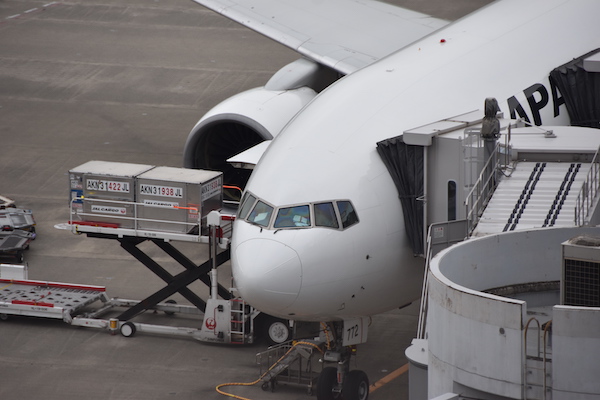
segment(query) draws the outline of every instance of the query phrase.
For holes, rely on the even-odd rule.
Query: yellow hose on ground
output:
[[[244,383],[226,383],[218,385],[215,389],[219,394],[230,397],[240,400],[252,400],[247,398],[225,392],[221,390],[222,387],[231,386],[253,386],[261,381],[263,377],[282,361],[296,346],[302,344],[310,346],[315,348],[323,353],[322,349],[314,343],[299,341],[298,342],[294,342],[293,346],[283,355],[264,373],[256,380],[254,382]]]

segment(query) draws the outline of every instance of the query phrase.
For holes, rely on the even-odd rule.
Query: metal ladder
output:
[[[230,299],[231,309],[231,325],[230,330],[231,340],[231,344],[245,344],[246,327],[249,317],[249,313],[246,312],[246,303],[242,299],[236,298]]]
[[[535,318],[531,317],[525,326],[524,331],[524,340],[523,347],[525,364],[523,370],[524,375],[523,384],[523,398],[535,400],[551,400],[552,396],[552,361],[550,349],[551,349],[551,320],[543,325]],[[528,347],[528,334],[530,330],[535,331],[536,334],[533,352]],[[536,327],[530,327],[532,322],[536,324]]]

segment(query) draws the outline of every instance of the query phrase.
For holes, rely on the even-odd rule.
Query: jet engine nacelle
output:
[[[231,157],[265,140],[270,140],[276,137],[290,120],[322,90],[341,77],[337,72],[312,61],[302,58],[287,65],[278,71],[264,86],[246,91],[227,99],[216,106],[200,119],[189,134],[184,150],[184,167],[224,171],[226,183],[244,187],[250,172],[235,169],[225,161]]]
[[[184,150],[184,167],[224,171],[224,183],[244,187],[251,171],[236,170],[225,161],[231,157],[265,140],[270,140],[277,136],[288,122],[307,104],[316,96],[316,92],[306,86],[291,90],[274,91],[261,87],[242,92],[220,103],[202,117],[189,134]]]

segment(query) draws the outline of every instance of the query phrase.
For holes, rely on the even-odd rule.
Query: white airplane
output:
[[[376,149],[376,142],[401,135],[404,131],[483,107],[484,98],[496,97],[504,114],[522,118],[538,125],[569,125],[569,117],[562,96],[549,78],[550,70],[600,47],[600,3],[596,0],[502,0],[491,4],[451,24],[413,11],[369,0],[331,0],[314,2],[287,0],[195,0],[200,3],[298,51],[304,57],[278,71],[264,87],[244,92],[218,105],[206,114],[191,131],[184,152],[185,167],[226,170],[225,178],[243,186],[245,179],[228,168],[226,159],[260,142],[272,140],[248,180],[234,226],[231,250],[234,279],[241,296],[254,307],[270,315],[286,319],[329,322],[337,341],[327,359],[338,362],[336,368],[326,368],[319,379],[318,398],[367,399],[368,379],[362,371],[349,371],[350,346],[367,340],[365,317],[393,309],[419,298],[423,273],[423,258],[415,256],[407,237],[402,207],[394,184]]]

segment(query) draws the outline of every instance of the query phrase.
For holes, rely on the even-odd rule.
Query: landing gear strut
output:
[[[332,348],[326,352],[323,358],[323,362],[334,363],[338,365],[324,367],[318,379],[317,386],[317,400],[367,400],[369,392],[369,381],[366,373],[360,370],[350,370],[350,360],[356,349],[354,346],[344,346],[340,339],[342,332],[342,322],[334,322],[329,325],[335,333],[335,338],[332,344]]]

